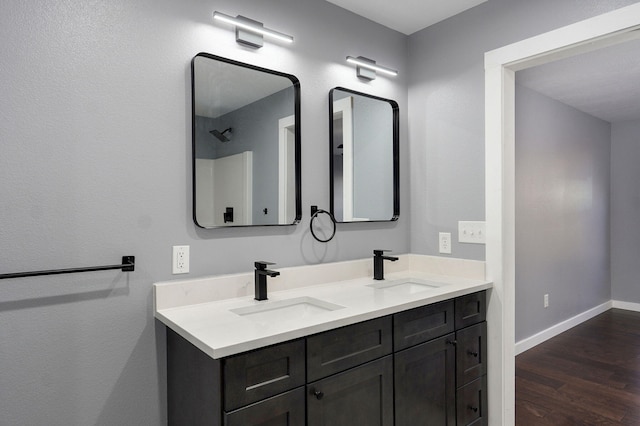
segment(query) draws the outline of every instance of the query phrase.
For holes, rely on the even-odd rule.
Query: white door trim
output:
[[[295,179],[295,170],[290,170],[289,166],[290,162],[290,156],[295,154],[291,150],[289,142],[289,132],[295,132],[295,115],[291,115],[280,119],[278,124],[279,128],[279,154],[278,207],[278,224],[287,224],[292,223],[295,217],[289,220],[287,218],[287,207],[291,201],[291,197],[295,197],[295,194],[291,194],[288,190],[289,179]]]
[[[353,125],[353,96],[347,96],[347,97],[333,101],[333,119],[342,117],[343,171],[342,179],[343,183],[343,214],[342,221],[349,222],[354,220],[353,210],[354,198],[354,160]]]
[[[485,163],[486,211],[486,268],[487,278],[495,283],[488,300],[488,350],[489,422],[493,425],[513,425],[515,421],[515,247],[515,111],[515,71],[527,68],[639,37],[640,17],[640,2],[632,5],[546,33],[485,53]]]

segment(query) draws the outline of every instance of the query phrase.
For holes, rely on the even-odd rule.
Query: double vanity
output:
[[[486,399],[486,291],[492,284],[484,280],[484,262],[416,255],[402,255],[393,263],[386,262],[385,280],[373,280],[373,263],[371,259],[278,269],[280,275],[268,280],[268,300],[254,300],[254,273],[158,283],[154,285],[155,317],[167,326],[167,351],[169,424],[210,425],[413,425],[428,420],[430,424],[454,425],[487,424]]]
[[[486,290],[492,287],[484,278],[484,262],[415,255],[389,256],[375,249],[373,259],[274,269],[269,262],[255,261],[252,273],[158,283],[154,285],[155,317],[167,326],[168,412],[170,425],[252,426],[283,425],[473,425],[487,424],[486,343]],[[198,227],[209,229],[232,227],[297,225],[302,218],[301,176],[300,83],[296,76],[201,52],[191,63],[192,111],[193,220]],[[392,100],[336,86],[329,93],[328,105],[330,176],[329,212],[312,205],[311,235],[324,244],[334,237],[337,223],[394,222],[400,215],[399,104]],[[319,238],[314,231],[314,220],[318,212],[328,213],[334,228],[330,238]],[[371,80],[376,73],[357,74]]]

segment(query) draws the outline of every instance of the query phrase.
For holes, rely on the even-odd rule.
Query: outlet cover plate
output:
[[[460,243],[486,244],[485,231],[485,221],[458,221],[458,239]]]
[[[439,235],[439,252],[443,254],[451,254],[451,233],[445,232],[440,232]]]
[[[172,267],[172,274],[184,274],[189,272],[189,245],[183,245],[181,246],[173,246]]]

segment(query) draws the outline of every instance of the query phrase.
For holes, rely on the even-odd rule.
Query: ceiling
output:
[[[249,67],[239,66],[203,56],[197,56],[194,62],[194,114],[205,117],[216,118],[292,86],[292,81],[285,77],[260,71]]]
[[[517,72],[517,83],[606,121],[615,122],[640,119],[640,41],[631,41],[621,44]],[[329,2],[390,28],[408,35],[483,3],[488,0],[326,0]]]
[[[613,46],[517,72],[515,82],[608,122],[616,122],[640,119],[640,40],[633,40]]]
[[[369,0],[327,0],[327,1],[392,29],[408,35],[434,24],[487,1],[487,0]]]

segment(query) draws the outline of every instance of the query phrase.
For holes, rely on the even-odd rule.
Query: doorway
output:
[[[515,421],[515,326],[515,112],[515,72],[538,65],[637,38],[640,32],[640,4],[635,4],[489,52],[485,53],[485,175],[486,197],[486,256],[487,278],[493,281],[494,287],[488,300],[489,384],[489,416],[495,424],[512,425]]]

